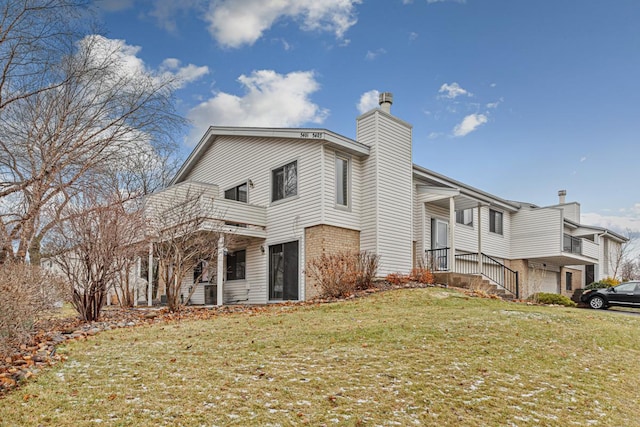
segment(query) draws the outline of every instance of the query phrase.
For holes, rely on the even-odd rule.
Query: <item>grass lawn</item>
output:
[[[599,311],[530,306],[489,299],[470,298],[450,290],[430,288],[386,292],[347,302],[309,306],[274,306],[264,314],[223,316],[207,321],[192,321],[110,331],[59,349],[69,359],[0,400],[0,426],[125,426],[320,425],[549,426],[640,426],[640,318]]]

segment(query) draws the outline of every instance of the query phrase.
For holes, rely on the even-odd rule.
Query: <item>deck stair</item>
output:
[[[507,299],[513,299],[515,296],[511,293],[496,285],[491,283],[491,281],[478,274],[468,274],[448,272],[434,272],[435,283],[442,284],[452,287],[482,291],[488,294],[499,296],[500,298]]]

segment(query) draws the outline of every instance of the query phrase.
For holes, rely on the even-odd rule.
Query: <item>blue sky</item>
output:
[[[640,153],[640,3],[636,0],[595,1],[591,0],[223,0],[98,0],[105,37],[120,41],[126,54],[152,72],[169,72],[182,78],[181,88],[176,93],[178,109],[193,125],[182,140],[185,156],[209,125],[321,127],[355,138],[355,117],[376,105],[376,90],[394,93],[393,114],[413,125],[415,163],[502,197],[542,205],[557,204],[557,190],[567,189],[567,200],[581,202],[583,222],[615,229],[640,231],[640,194],[635,164]]]

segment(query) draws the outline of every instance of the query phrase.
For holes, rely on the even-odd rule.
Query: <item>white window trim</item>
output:
[[[345,154],[336,151],[333,159],[334,173],[334,187],[333,191],[334,197],[334,207],[337,209],[346,211],[350,212],[352,205],[352,157]],[[347,190],[346,205],[339,204],[337,201],[337,185],[338,187],[337,175],[336,162],[338,159],[345,160],[347,164]]]
[[[271,168],[269,172],[269,194],[270,206],[276,205],[292,200],[299,198],[300,194],[300,162],[299,158],[295,158],[288,161],[281,163],[276,166]],[[274,171],[294,162],[296,163],[296,172],[297,176],[296,189],[296,195],[292,196],[284,197],[281,199],[273,200],[274,196],[273,191],[273,181]]]
[[[228,190],[234,189],[244,184],[246,185],[247,189],[247,201],[245,202],[240,202],[243,203],[250,204],[250,191],[249,179],[240,182],[236,185],[231,186],[223,190],[222,194],[222,198],[226,199],[224,200],[229,200],[236,201],[238,200],[228,199],[224,196]]]
[[[488,222],[489,232],[495,235],[500,236],[504,236],[504,212],[494,209],[490,208],[489,211],[489,220]],[[499,233],[495,231],[491,231],[491,211],[493,211],[500,214],[501,218],[501,232]]]

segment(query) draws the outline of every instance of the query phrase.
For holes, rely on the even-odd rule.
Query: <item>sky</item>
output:
[[[558,203],[558,190],[567,190],[567,200],[581,203],[582,223],[606,227],[622,233],[640,231],[640,194],[639,185],[640,129],[640,0],[629,0],[243,0],[96,0],[105,38],[121,45],[123,53],[131,62],[152,72],[177,75],[181,82],[175,94],[178,112],[190,121],[190,127],[178,138],[185,158],[209,126],[320,127],[355,139],[355,117],[377,106],[378,92],[392,92],[395,100],[390,112],[413,126],[413,153],[414,163],[503,198],[545,206]]]

